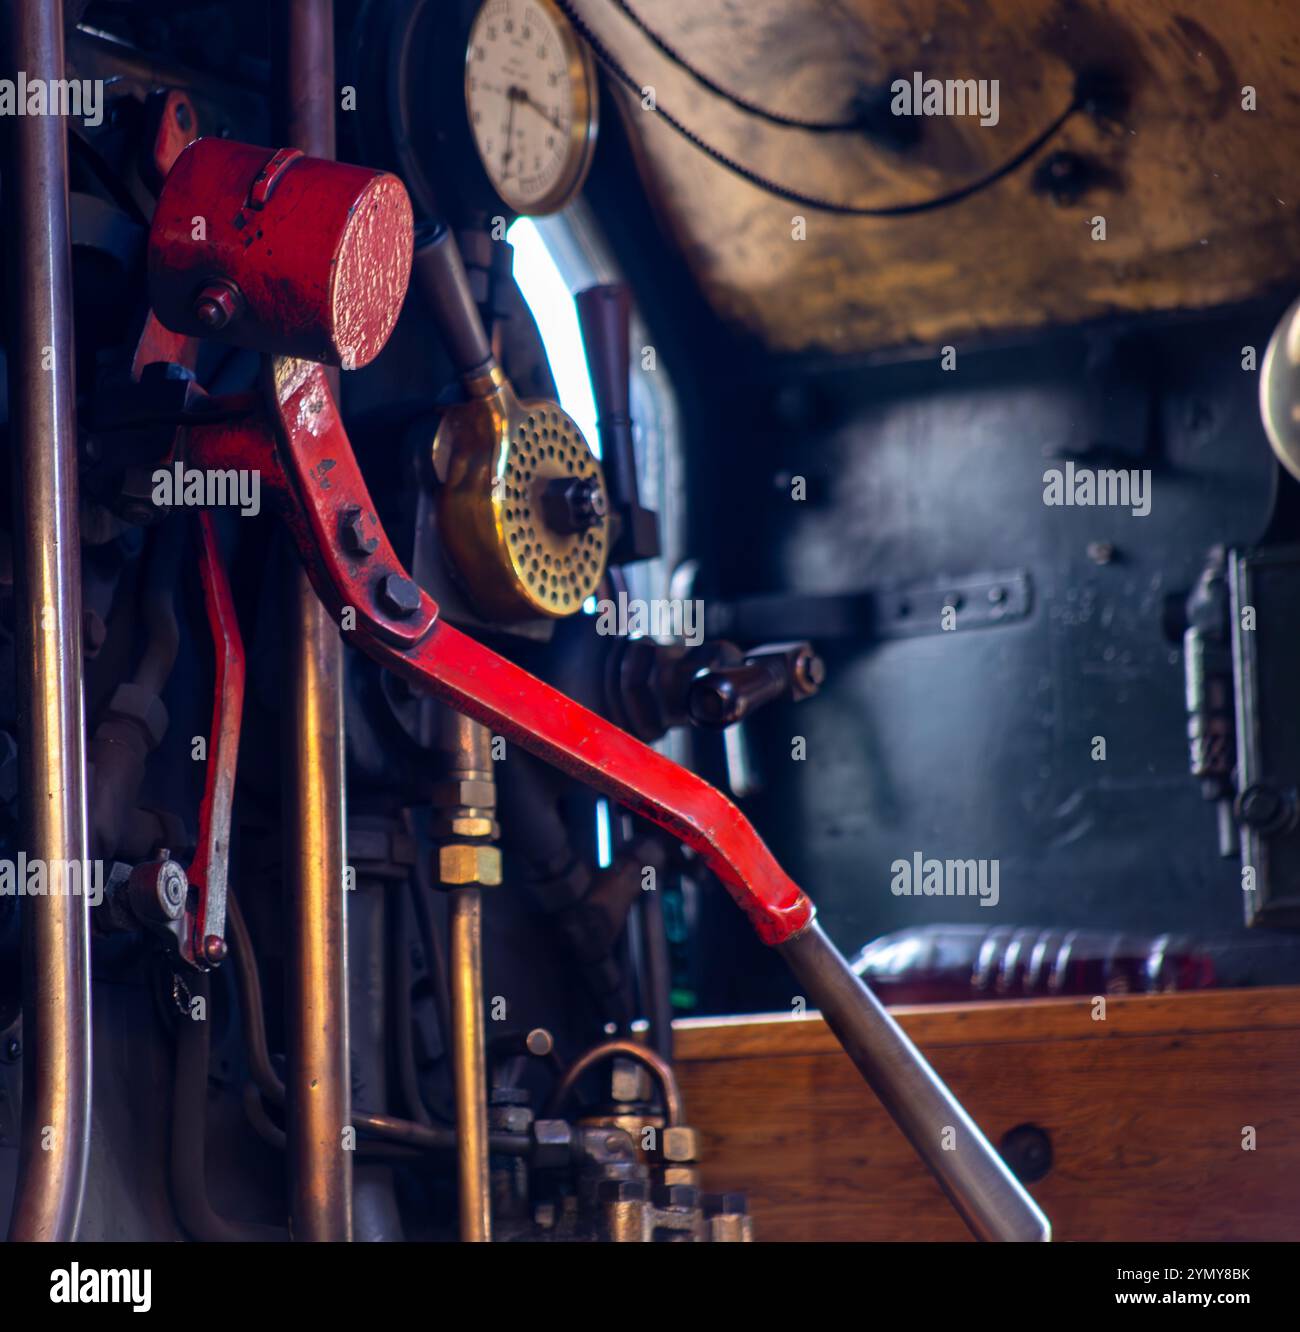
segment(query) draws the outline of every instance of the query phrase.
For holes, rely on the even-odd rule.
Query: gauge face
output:
[[[596,135],[596,82],[590,54],[551,0],[485,0],[474,21],[468,44],[465,87],[467,115],[474,142],[491,184],[508,207],[519,213],[535,215],[557,211],[579,191],[589,165]]]

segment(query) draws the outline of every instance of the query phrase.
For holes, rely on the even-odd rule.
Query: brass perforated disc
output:
[[[552,401],[518,402],[505,378],[497,374],[469,401],[449,407],[444,414],[434,442],[434,472],[441,480],[438,496],[440,537],[453,566],[480,615],[503,622],[574,614],[597,588],[604,574],[609,542],[607,500],[601,468],[575,423]],[[586,489],[576,500],[566,494],[566,482]]]
[[[509,446],[501,460],[495,508],[500,533],[522,596],[539,612],[553,617],[574,614],[596,590],[605,570],[608,535],[602,470],[574,422],[555,403],[531,402],[518,405],[518,416],[512,413]],[[582,532],[559,531],[548,522],[543,495],[554,481],[586,481],[601,492],[600,517]]]

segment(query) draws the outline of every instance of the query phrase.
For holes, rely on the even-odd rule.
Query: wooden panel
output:
[[[662,56],[612,5],[584,0],[582,11],[640,84],[654,86],[657,102],[730,156],[803,192],[872,206],[923,200],[973,180],[1012,157],[1070,103],[1076,71],[1101,65],[1121,75],[1130,97],[1121,123],[1108,129],[1077,115],[1033,162],[977,196],[935,213],[889,220],[838,218],[770,196],[707,159],[631,98],[620,98],[645,180],[691,270],[720,314],[781,350],[880,348],[1136,311],[1208,307],[1300,281],[1300,98],[1294,78],[1300,59],[1300,12],[1292,0],[1254,0],[1246,7],[1209,0],[824,0],[631,0],[638,12],[712,79],[766,107],[801,117],[839,117],[857,95],[919,70],[926,78],[999,80],[999,123],[981,128],[977,118],[923,117],[919,142],[901,150],[854,135],[815,135],[764,125],[708,94]],[[1095,167],[1099,183],[1078,201],[1062,206],[1030,188],[1034,165],[1059,148],[1084,155]],[[1107,239],[1093,241],[1088,218],[1106,217]],[[1241,108],[1245,84],[1257,89],[1258,109]],[[806,240],[791,238],[796,213],[807,217]]]
[[[1061,1240],[1300,1240],[1300,989],[1282,988],[1108,999],[1105,1021],[1094,1021],[1090,998],[894,1009],[896,1016],[995,1144],[1013,1126],[1033,1122],[1051,1135],[1055,1161],[1049,1175],[1031,1187]],[[774,1240],[958,1240],[969,1238],[961,1222],[837,1046],[819,1017],[679,1022],[676,1053],[690,1122],[704,1132],[704,1187],[747,1190],[759,1238]],[[1256,1129],[1256,1150],[1243,1151],[1243,1127]]]

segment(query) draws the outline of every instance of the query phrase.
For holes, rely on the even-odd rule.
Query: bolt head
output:
[[[209,935],[204,939],[203,950],[204,960],[214,966],[224,961],[228,955],[228,944],[222,937],[214,935]]]
[[[420,589],[412,580],[402,575],[389,573],[382,578],[378,587],[377,596],[380,607],[394,619],[408,619],[418,611],[421,601]]]

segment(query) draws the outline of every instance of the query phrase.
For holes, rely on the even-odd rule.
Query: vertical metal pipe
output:
[[[15,245],[10,291],[16,315],[10,362],[17,574],[16,653],[23,823],[27,854],[47,861],[86,866],[87,824],[84,779],[80,564],[66,124],[58,115],[16,117],[12,123],[14,171],[5,188]],[[24,1072],[20,1157],[10,1239],[69,1241],[76,1233],[82,1205],[89,1148],[91,1077],[88,902],[83,893],[28,897],[24,904],[23,1022]],[[13,65],[31,80],[64,78],[62,0],[16,0],[10,6]]]
[[[434,829],[440,839],[438,883],[449,892],[451,1043],[458,1137],[459,1207],[461,1240],[484,1243],[491,1239],[491,1210],[487,1120],[487,1071],[483,1014],[482,887],[500,884],[500,851],[493,843],[498,831],[495,815],[496,797],[489,732],[485,727],[449,709],[443,713],[441,745],[446,755],[445,782],[435,794]]]
[[[462,1241],[487,1242],[491,1237],[490,1194],[486,1098],[487,1077],[482,996],[482,890],[477,887],[463,887],[450,891],[450,919],[453,1031],[453,1055],[458,1143],[460,1228]]]
[[[291,747],[285,808],[290,905],[288,1064],[286,1083],[291,1236],[296,1240],[338,1241],[352,1238],[352,1151],[344,1149],[343,1131],[351,1122],[349,1056],[344,827],[344,747],[342,644],[336,627],[314,593],[303,571],[294,567],[288,616]],[[287,144],[319,158],[334,156],[334,29],[332,0],[297,0],[283,9]]]

